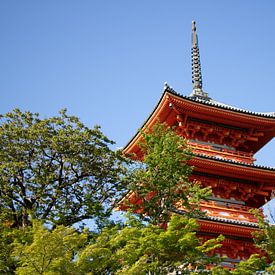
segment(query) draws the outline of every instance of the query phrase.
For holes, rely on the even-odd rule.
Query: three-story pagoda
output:
[[[186,139],[196,155],[189,163],[194,167],[193,178],[201,182],[202,186],[211,186],[213,194],[209,201],[201,203],[201,209],[207,213],[206,217],[199,220],[200,227],[198,235],[206,239],[222,234],[226,237],[221,248],[216,253],[226,257],[226,261],[229,266],[234,266],[235,263],[248,258],[252,254],[258,252],[253,243],[252,232],[257,229],[257,221],[249,210],[255,208],[260,208],[265,202],[269,200],[272,192],[275,188],[275,169],[254,164],[254,155],[275,136],[275,113],[258,113],[240,109],[213,100],[203,89],[198,42],[195,22],[192,22],[192,74],[193,90],[190,96],[181,95],[165,84],[163,93],[155,108],[142,127],[151,128],[158,120],[174,127],[175,131]],[[141,160],[141,153],[138,144],[142,137],[138,132],[123,149],[125,154],[135,153]]]

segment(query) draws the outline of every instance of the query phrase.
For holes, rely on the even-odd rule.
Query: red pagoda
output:
[[[257,113],[233,107],[213,100],[202,88],[202,80],[198,41],[195,22],[192,22],[192,76],[193,90],[190,96],[181,95],[165,84],[163,93],[157,105],[143,126],[149,128],[159,120],[173,127],[178,134],[184,137],[192,148],[196,156],[189,162],[194,167],[193,178],[201,182],[202,186],[211,186],[213,194],[209,201],[201,203],[201,209],[206,212],[206,216],[198,221],[200,226],[198,233],[202,238],[209,239],[222,233],[225,237],[222,247],[216,252],[220,255],[226,257],[225,264],[232,268],[239,260],[244,260],[257,251],[253,244],[252,232],[257,230],[257,221],[249,210],[255,208],[260,208],[270,197],[272,192],[275,188],[275,168],[265,167],[254,164],[254,154],[258,151],[275,136],[275,113]],[[138,144],[141,139],[141,135],[137,133],[124,148],[125,154],[134,153],[141,159],[141,153]]]

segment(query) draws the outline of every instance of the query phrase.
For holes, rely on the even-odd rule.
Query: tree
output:
[[[270,273],[263,273],[267,265],[266,258],[262,257],[257,254],[254,254],[250,256],[250,258],[245,261],[242,261],[236,265],[235,269],[231,271],[223,267],[219,266],[212,269],[210,274],[215,275],[247,275],[264,274],[268,275]],[[263,272],[262,273],[258,273],[261,272]]]
[[[242,261],[236,266],[235,270],[231,271],[225,269],[221,267],[215,267],[212,271],[212,275],[218,275],[222,274],[226,275],[228,274],[239,275],[243,275],[266,274],[275,274],[275,226],[268,223],[265,219],[262,213],[256,209],[250,210],[258,220],[258,225],[260,230],[254,232],[254,240],[255,244],[261,251],[265,253],[265,256],[257,254],[252,254],[248,260]]]
[[[46,228],[39,222],[35,221],[32,228],[33,236],[33,240],[24,244],[21,242],[14,242],[13,256],[18,260],[19,265],[16,269],[15,273],[19,275],[38,274],[44,275],[69,274],[79,274],[78,271],[75,258],[80,248],[86,243],[87,237],[86,232],[79,234],[72,228],[61,225],[51,231]]]
[[[0,274],[14,274],[15,269],[20,265],[17,258],[13,256],[12,255],[14,247],[14,242],[25,244],[26,243],[32,243],[33,231],[31,227],[19,228],[10,228],[9,225],[5,224],[0,224],[0,241],[1,239],[0,246]]]
[[[222,237],[202,243],[196,236],[195,231],[198,225],[194,219],[190,219],[177,215],[172,215],[168,229],[166,230],[157,226],[143,223],[134,216],[129,216],[125,223],[106,227],[98,232],[90,232],[86,230],[79,233],[73,227],[58,225],[52,229],[46,227],[40,222],[34,219],[32,227],[8,230],[13,233],[13,243],[9,245],[10,259],[13,263],[10,269],[0,265],[1,274],[12,274],[25,275],[29,274],[58,275],[70,274],[74,275],[95,274],[149,274],[167,274],[171,271],[180,271],[184,274],[198,274],[196,272],[203,271],[210,262],[215,261],[215,257],[209,258],[204,254],[218,247]]]
[[[222,245],[218,243],[224,239],[221,236],[216,239],[210,240],[201,244],[200,240],[196,237],[195,231],[198,226],[195,219],[191,219],[173,214],[166,230],[155,225],[146,225],[133,217],[122,227],[118,226],[110,228],[105,228],[91,244],[87,246],[79,255],[77,265],[83,274],[122,274],[126,275],[137,274],[167,274],[174,271],[180,271],[184,274],[191,274],[192,271],[204,270],[206,265],[216,260],[215,258],[207,257],[206,253]]]
[[[258,210],[254,210],[250,212],[252,212],[258,220],[258,225],[260,230],[255,232],[254,235],[254,240],[256,244],[256,246],[264,251],[268,256],[269,260],[275,264],[275,226],[271,224],[267,221],[265,219],[261,212]]]
[[[139,145],[143,155],[142,164],[134,170],[130,178],[130,198],[127,202],[126,198],[123,203],[154,224],[168,223],[171,212],[179,208],[185,212],[185,215],[192,216],[197,216],[202,215],[199,205],[200,201],[207,198],[211,193],[210,187],[202,188],[200,184],[189,180],[192,170],[188,162],[192,156],[191,150],[187,145],[185,140],[166,125],[157,122],[151,129],[141,132],[143,140]]]
[[[10,222],[11,227],[25,226],[30,223],[30,217],[51,222],[55,224],[71,225],[83,220],[108,215],[112,208],[112,201],[120,195],[126,188],[121,178],[125,172],[125,161],[119,152],[113,151],[108,147],[114,143],[103,135],[98,125],[92,129],[83,125],[77,117],[67,115],[66,110],[61,111],[59,116],[41,119],[39,115],[14,109],[14,111],[1,116],[0,133],[0,206],[1,213],[0,221]]]
[[[253,210],[252,212],[258,220],[259,230],[254,233],[254,239],[256,246],[266,253],[268,260],[267,260],[269,264],[268,265],[266,269],[267,272],[270,272],[270,274],[274,274],[275,272],[275,226],[267,221],[259,210]]]

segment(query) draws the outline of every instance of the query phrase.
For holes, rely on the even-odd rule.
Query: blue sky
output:
[[[255,1],[248,0],[214,1],[189,1],[177,0],[171,1],[153,0],[125,1],[121,0],[111,1],[81,1],[59,0],[37,1],[33,0],[17,1],[2,0],[0,4],[0,113],[5,113],[16,107],[49,116],[56,114],[62,108],[66,107],[70,114],[76,115],[89,126],[99,124],[106,135],[117,142],[117,148],[125,145],[148,116],[160,98],[165,80],[178,92],[187,96],[191,91],[191,21],[196,19],[199,38],[204,89],[213,99],[235,106],[253,111],[275,111],[275,34],[275,1]],[[275,166],[275,141],[271,141],[257,156],[259,164]]]

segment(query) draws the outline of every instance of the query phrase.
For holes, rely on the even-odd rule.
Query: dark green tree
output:
[[[112,201],[119,196],[126,189],[121,179],[125,171],[125,162],[120,153],[112,151],[109,146],[113,144],[100,130],[98,126],[92,129],[83,125],[77,117],[69,116],[64,109],[59,116],[48,118],[41,118],[36,114],[15,110],[0,117],[0,208],[1,212],[0,221],[10,223],[11,227],[27,226],[32,218],[51,222],[55,224],[71,225],[84,220],[108,215],[112,208]]]

